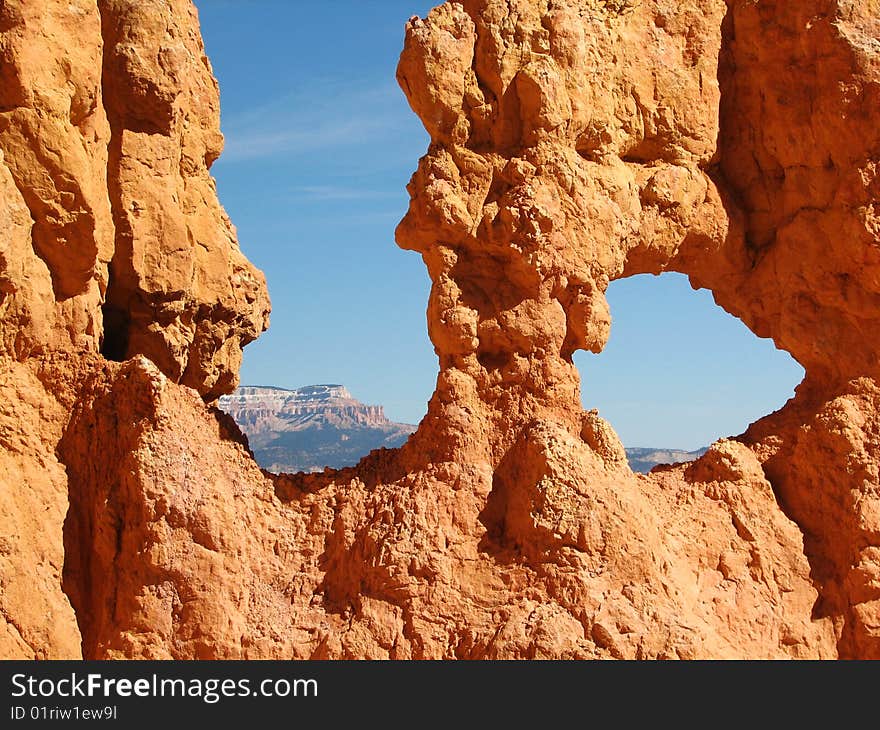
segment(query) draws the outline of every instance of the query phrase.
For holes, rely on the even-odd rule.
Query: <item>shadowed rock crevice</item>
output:
[[[207,169],[222,149],[216,83],[203,59],[205,50],[199,36],[180,31],[176,24],[194,21],[194,11],[188,3],[167,6],[156,2],[136,3],[126,0],[100,0],[103,35],[103,94],[111,132],[106,183],[117,231],[103,308],[108,320],[103,349],[119,361],[141,353],[152,360],[170,377],[201,392],[209,402],[236,386],[242,348],[267,327],[269,306],[263,277],[240,253],[231,224],[216,200],[215,184]]]
[[[131,323],[128,311],[111,305],[105,304],[102,309],[104,328],[103,338],[101,344],[100,353],[110,361],[122,362],[127,358],[129,343],[129,331]],[[107,289],[112,292],[112,283]]]
[[[109,112],[108,121],[110,130],[106,184],[115,231],[114,238],[114,252],[108,266],[107,288],[102,306],[103,333],[100,345],[100,353],[109,360],[121,362],[128,358],[132,312],[128,301],[130,293],[120,292],[118,268],[123,257],[123,248],[130,245],[130,231],[126,231],[125,220],[121,209],[121,195],[119,175],[122,142],[119,121],[115,114]],[[108,12],[99,4],[101,14],[103,46],[102,59],[102,95],[106,100],[114,92],[109,81],[112,71],[110,57],[114,44],[114,38],[112,20]]]

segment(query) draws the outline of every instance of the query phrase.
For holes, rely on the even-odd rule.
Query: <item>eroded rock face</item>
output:
[[[84,376],[103,354],[118,360],[141,352],[159,364],[170,378],[194,388],[208,401],[236,387],[242,346],[266,328],[269,306],[263,277],[240,253],[231,225],[219,205],[208,169],[221,150],[217,88],[204,53],[194,10],[189,2],[10,0],[0,5],[0,283],[0,352],[4,393],[0,527],[3,567],[0,608],[4,623],[0,656],[72,657],[80,653],[80,640],[70,604],[61,587],[63,528],[70,484],[55,454]]]
[[[717,154],[719,91],[717,71],[725,4],[720,1],[683,3],[519,2],[448,3],[409,24],[397,78],[432,137],[432,146],[409,185],[413,203],[396,233],[401,246],[422,252],[433,282],[428,314],[429,330],[441,361],[441,374],[429,416],[454,444],[456,433],[476,430],[461,423],[461,402],[474,403],[469,419],[487,421],[484,440],[466,458],[496,458],[507,450],[521,425],[537,417],[564,421],[576,433],[581,417],[579,379],[570,357],[577,348],[601,352],[610,332],[610,315],[604,293],[610,281],[624,275],[669,269],[676,262],[718,252],[732,232],[719,192],[706,171]]]
[[[747,435],[789,515],[805,530],[813,578],[822,593],[816,614],[832,618],[847,656],[876,656],[879,651],[875,513],[878,450],[873,423],[878,359],[874,335],[880,310],[880,230],[876,213],[880,109],[880,23],[874,2],[604,2],[450,2],[409,25],[399,73],[402,87],[433,138],[411,185],[412,205],[397,234],[402,246],[422,251],[434,282],[428,323],[443,369],[428,421],[460,431],[460,413],[491,423],[482,429],[484,453],[505,455],[521,424],[550,411],[576,432],[580,408],[570,356],[572,348],[602,349],[609,329],[606,284],[619,276],[675,270],[689,275],[693,286],[710,288],[720,305],[794,356],[807,370],[806,380],[786,409],[754,426]],[[719,459],[714,449],[683,476],[691,480]]]
[[[310,475],[272,475],[259,471],[230,420],[204,404],[233,385],[241,346],[264,326],[267,307],[259,275],[242,259],[215,199],[207,168],[219,151],[216,93],[188,1],[44,3],[40,12],[7,2],[0,19],[4,103],[0,112],[0,213],[7,224],[1,251],[6,409],[1,411],[3,568],[0,650],[5,656],[64,656],[111,657],[521,658],[872,657],[880,655],[877,372],[875,320],[880,314],[878,195],[880,52],[877,2],[759,0],[472,0],[446,3],[408,24],[398,81],[432,138],[410,184],[411,208],[396,232],[401,246],[421,252],[433,281],[427,324],[441,363],[437,389],[424,422],[402,450],[375,452],[355,468]],[[795,399],[735,440],[723,439],[695,463],[634,476],[614,431],[595,411],[583,412],[573,351],[603,349],[612,322],[604,291],[616,277],[682,271],[752,329],[793,354],[808,371]],[[64,34],[43,31],[70,12],[93,26],[94,48],[82,43],[66,64]]]
[[[109,191],[117,233],[105,308],[105,345],[119,360],[143,353],[174,380],[195,389],[211,400],[237,386],[242,347],[267,328],[269,307],[264,278],[240,253],[231,223],[217,201],[214,182],[207,170],[223,149],[219,125],[218,90],[198,32],[197,17],[189,0],[100,0],[104,32],[104,85],[111,129]]]
[[[53,452],[66,424],[67,415],[64,404],[47,392],[35,373],[26,366],[5,360],[0,371],[0,522],[0,657],[9,658],[42,659],[72,659],[81,657],[80,638],[75,614],[60,586],[65,559],[63,527],[68,507],[67,480],[64,466]]]
[[[352,470],[280,478],[260,472],[246,451],[225,432],[231,421],[218,421],[193,392],[175,386],[143,357],[99,366],[84,386],[59,450],[74,488],[65,536],[65,587],[79,618],[85,655],[106,658],[441,658],[552,658],[832,657],[836,652],[828,621],[810,619],[815,597],[798,528],[782,513],[753,453],[740,443],[727,446],[740,468],[683,479],[681,467],[650,479],[633,477],[608,463],[560,425],[546,421],[526,430],[494,473],[474,466],[432,466],[404,474],[398,453],[377,451]]]
[[[3,353],[16,359],[59,350],[79,348],[120,360],[141,353],[158,363],[169,376],[212,399],[236,387],[242,347],[266,328],[269,307],[263,277],[240,253],[231,224],[219,206],[208,168],[222,150],[217,86],[204,53],[194,9],[189,1],[80,0],[8,1],[0,9],[0,148],[4,154],[0,180],[7,226],[0,253]]]

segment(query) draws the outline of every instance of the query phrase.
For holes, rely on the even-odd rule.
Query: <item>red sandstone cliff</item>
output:
[[[433,140],[410,183],[411,207],[397,232],[399,244],[422,253],[432,281],[427,324],[440,361],[437,389],[420,429],[400,451],[374,453],[355,468],[327,474],[273,477],[257,469],[229,420],[205,403],[234,388],[241,347],[265,326],[268,306],[261,277],[241,256],[206,169],[219,153],[216,88],[201,46],[194,11],[186,0],[6,3],[0,12],[0,139],[2,342],[0,430],[0,655],[116,657],[880,657],[880,509],[877,324],[880,315],[880,5],[874,0],[687,0],[474,0],[445,4],[409,24],[397,78]],[[602,351],[611,323],[604,291],[615,277],[683,271],[754,331],[792,353],[808,372],[794,399],[736,440],[721,440],[693,465],[634,476],[611,426],[581,408],[574,350]]]

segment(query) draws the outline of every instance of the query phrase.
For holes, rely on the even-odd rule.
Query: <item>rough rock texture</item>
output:
[[[471,0],[447,3],[408,24],[398,81],[432,138],[409,187],[412,203],[396,234],[401,246],[421,252],[433,282],[427,324],[441,363],[436,392],[418,432],[398,451],[376,451],[354,468],[321,474],[272,476],[257,469],[232,421],[204,403],[232,389],[241,346],[264,326],[267,306],[259,275],[242,259],[215,199],[207,168],[219,150],[216,95],[190,4],[182,0],[6,3],[0,11],[2,202],[3,389],[0,602],[3,656],[66,656],[109,657],[629,657],[880,657],[880,378],[876,332],[880,313],[880,7],[875,0]],[[613,429],[593,411],[582,411],[573,351],[602,351],[612,322],[604,293],[613,278],[681,271],[756,332],[792,353],[808,372],[794,399],[735,440],[721,440],[692,463],[634,476]],[[94,44],[70,42],[63,30],[88,24]]]
[[[0,251],[0,274],[3,314],[3,353],[17,359],[77,347],[119,360],[138,353],[152,358],[172,378],[212,398],[235,387],[242,348],[267,326],[268,303],[263,276],[240,254],[231,225],[219,205],[207,168],[221,152],[218,93],[197,29],[195,12],[188,0],[76,0],[7,0],[0,9],[0,144],[4,160],[0,174],[5,234]]]
[[[355,470],[273,479],[261,473],[244,449],[224,433],[229,423],[208,412],[194,392],[174,387],[149,360],[138,358],[128,363],[100,365],[84,387],[59,450],[74,485],[65,537],[67,552],[64,584],[79,617],[85,655],[116,658],[395,657],[721,657],[834,656],[834,644],[824,622],[809,618],[815,598],[799,531],[782,513],[753,453],[739,443],[716,446],[732,464],[725,469],[710,465],[688,482],[676,470],[654,480],[626,478],[557,424],[543,423],[526,430],[509,456],[477,492],[483,474],[447,465],[391,477],[401,468],[393,452],[376,452]],[[610,440],[616,460],[617,470],[627,468],[619,446]]]
[[[70,485],[55,453],[86,367],[101,352],[115,360],[142,353],[160,365],[168,376],[197,390],[209,400],[236,387],[242,347],[266,328],[269,306],[263,277],[240,253],[232,227],[218,203],[208,168],[222,148],[217,87],[204,53],[193,7],[187,0],[7,0],[0,5],[0,183],[0,351],[4,397],[1,432],[0,537],[3,564],[0,603],[4,626],[1,656],[77,656],[80,642],[69,601],[61,590],[62,532]],[[77,353],[41,384],[36,376],[65,353]]]
[[[80,656],[80,639],[75,614],[60,587],[64,562],[63,526],[68,506],[66,473],[53,450],[66,424],[67,414],[63,404],[49,394],[31,369],[18,363],[5,361],[0,372],[0,499],[0,655],[4,658],[74,659]]]
[[[397,232],[401,245],[421,251],[434,281],[428,321],[443,369],[429,416],[437,429],[462,430],[462,416],[486,422],[484,442],[468,444],[497,458],[517,435],[516,420],[565,416],[573,432],[579,412],[570,349],[602,350],[610,322],[603,291],[614,277],[671,270],[687,273],[695,287],[709,287],[720,305],[794,356],[808,371],[796,397],[780,412],[753,426],[743,441],[752,445],[785,511],[803,530],[814,583],[821,593],[813,616],[830,619],[843,656],[880,656],[880,573],[876,564],[878,459],[876,428],[877,318],[880,313],[880,219],[877,214],[880,137],[880,20],[876,1],[740,2],[483,2],[449,3],[410,25],[398,78],[434,142],[411,183],[412,206]],[[716,458],[712,449],[684,479],[688,480]]]
[[[218,91],[198,30],[196,14],[188,0],[100,0],[103,25],[105,102],[111,130],[108,188],[116,226],[116,248],[110,264],[110,281],[105,308],[105,351],[117,360],[144,353],[173,379],[213,399],[237,386],[242,347],[264,330],[268,323],[268,303],[263,276],[240,253],[231,224],[217,201],[214,182],[206,170],[221,152]]]

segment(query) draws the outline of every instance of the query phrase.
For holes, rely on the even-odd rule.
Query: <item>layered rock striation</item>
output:
[[[237,388],[234,392],[219,399],[219,407],[233,417],[251,441],[260,435],[286,428],[294,430],[316,421],[329,425],[379,427],[389,424],[382,406],[363,404],[356,400],[343,385],[327,384],[291,389],[269,386],[245,386]]]
[[[875,0],[686,0],[470,0],[446,3],[408,23],[397,79],[432,140],[409,185],[412,205],[396,232],[400,246],[421,253],[433,283],[426,317],[441,369],[428,414],[404,448],[375,452],[353,469],[273,476],[258,469],[233,423],[210,404],[234,388],[241,347],[265,326],[268,306],[261,276],[242,258],[206,170],[220,151],[216,88],[201,46],[195,14],[187,0],[6,3],[0,11],[0,131],[3,240],[0,261],[2,328],[0,651],[3,655],[172,658],[519,658],[880,657],[877,319],[880,315],[880,14]],[[612,322],[604,291],[616,277],[680,271],[754,331],[794,355],[808,373],[793,400],[734,440],[720,440],[694,463],[633,475],[617,436],[595,411],[582,411],[574,351],[602,351]],[[90,40],[71,43],[69,27]]]
[[[364,404],[355,399],[344,386],[328,384],[307,386],[291,390],[272,386],[244,386],[219,399],[219,408],[231,416],[247,437],[257,463],[272,472],[322,471],[326,467],[338,468],[356,465],[364,455],[375,449],[400,447],[415,429],[412,425],[392,422],[386,417],[382,406]]]

